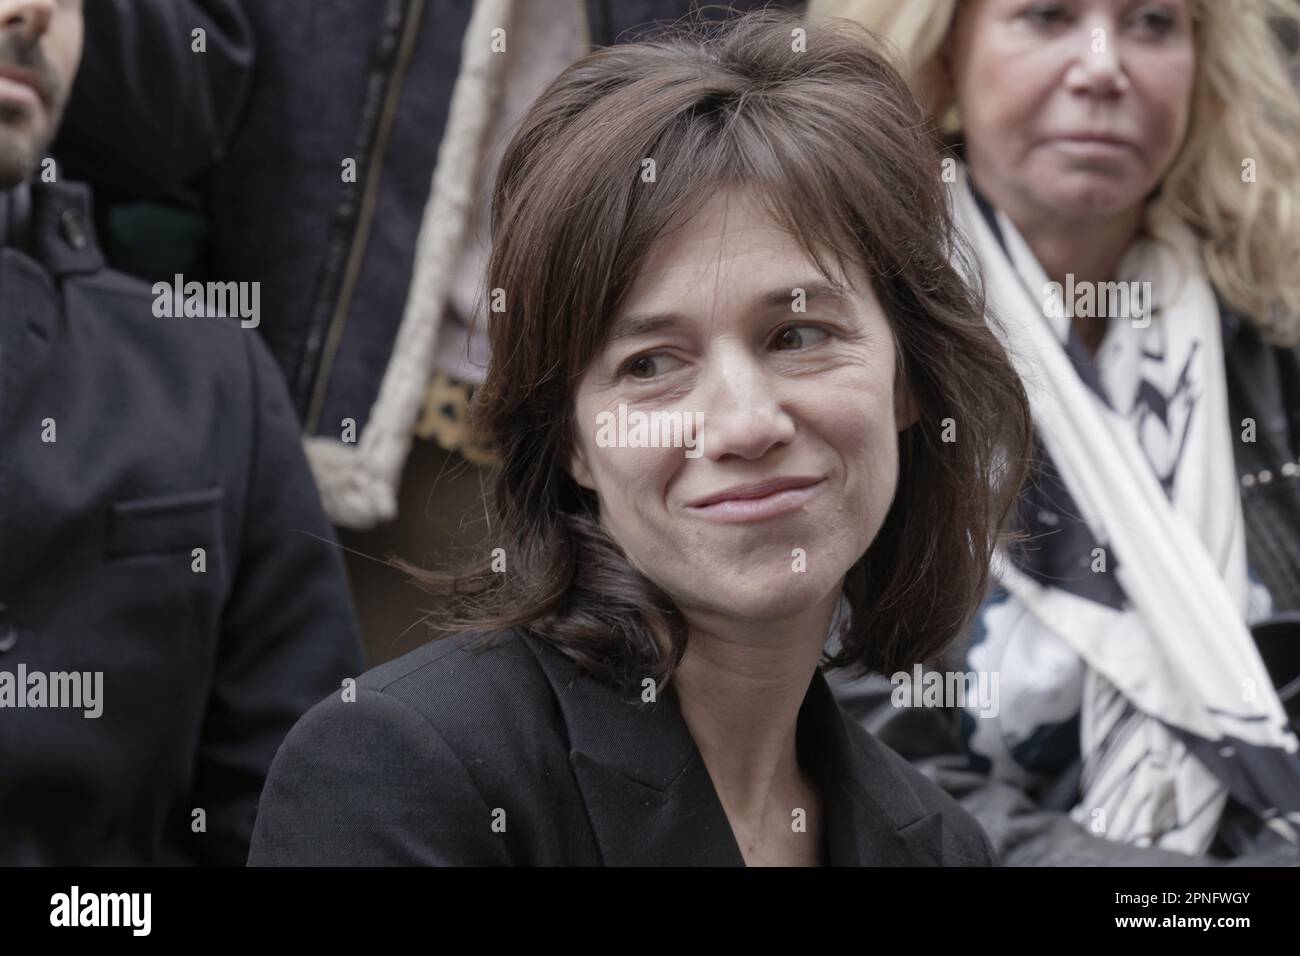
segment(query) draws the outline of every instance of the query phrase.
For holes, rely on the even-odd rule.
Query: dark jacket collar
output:
[[[654,705],[580,673],[568,659],[539,639],[524,637],[552,684],[569,734],[570,757],[605,865],[744,865],[744,860],[707,770],[672,694],[666,694]],[[833,865],[937,865],[942,862],[941,813],[927,813],[878,743],[848,719],[835,700],[821,670],[815,672],[799,714],[798,743],[801,759],[807,759],[821,787]]]
[[[105,261],[95,240],[89,188],[81,184],[32,182],[13,189],[0,191],[0,202],[5,208],[3,233],[0,237],[0,267],[5,270],[6,298],[28,302],[26,324],[38,343],[49,343],[59,309],[52,307],[34,307],[33,303],[52,300],[64,279],[72,276],[97,273],[105,268]]]
[[[56,278],[75,273],[91,273],[104,268],[104,260],[95,239],[90,191],[84,184],[59,182],[52,183],[30,182],[0,193],[0,200],[14,213],[6,216],[6,226],[0,244],[17,248],[37,261],[47,273]]]

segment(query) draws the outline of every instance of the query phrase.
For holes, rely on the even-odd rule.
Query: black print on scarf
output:
[[[1184,454],[1193,419],[1202,391],[1200,363],[1196,362],[1201,342],[1193,343],[1177,379],[1169,386],[1154,380],[1165,366],[1166,351],[1163,345],[1158,353],[1144,349],[1142,356],[1145,366],[1131,415],[1136,423],[1139,442],[1167,496],[1171,496],[1178,469]]]

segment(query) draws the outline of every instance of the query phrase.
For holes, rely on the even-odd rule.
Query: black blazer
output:
[[[249,865],[387,864],[550,865],[743,865],[744,861],[704,763],[671,693],[652,705],[625,702],[616,688],[583,675],[548,643],[516,630],[497,635],[487,651],[473,652],[470,634],[436,641],[361,676],[352,702],[337,692],[311,710],[288,735],[273,764],[260,802]],[[825,794],[823,815],[832,865],[991,865],[994,861],[991,846],[980,826],[943,791],[845,715],[818,669],[799,713],[797,747]]]

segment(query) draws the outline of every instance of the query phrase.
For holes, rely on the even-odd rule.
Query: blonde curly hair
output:
[[[1300,30],[1300,8],[1294,0],[1191,0],[1197,62],[1190,121],[1186,139],[1162,183],[1149,220],[1172,214],[1188,224],[1199,238],[1205,269],[1221,298],[1259,328],[1276,345],[1300,344],[1300,100],[1291,71],[1296,70],[1296,55],[1286,52],[1277,30]],[[809,0],[808,16],[844,17],[861,23],[893,44],[915,94],[949,133],[960,130],[936,60],[954,22],[958,0]]]

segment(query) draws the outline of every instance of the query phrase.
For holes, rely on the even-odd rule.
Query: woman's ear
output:
[[[955,84],[954,80],[953,59],[954,55],[956,18],[954,15],[954,22],[950,24],[947,33],[935,53],[934,58],[939,76],[944,83],[949,93],[953,92]]]
[[[901,433],[916,423],[919,419],[919,410],[903,375],[899,373],[896,377],[894,391],[894,405],[896,425],[896,430]]]
[[[957,98],[954,64],[954,29],[951,27],[940,45],[923,69],[921,78],[924,88],[924,102],[934,116],[942,122],[946,122],[955,107]]]
[[[569,473],[580,486],[589,490],[595,490],[591,472],[586,459],[585,452],[581,447],[577,447],[571,455],[569,465]]]

